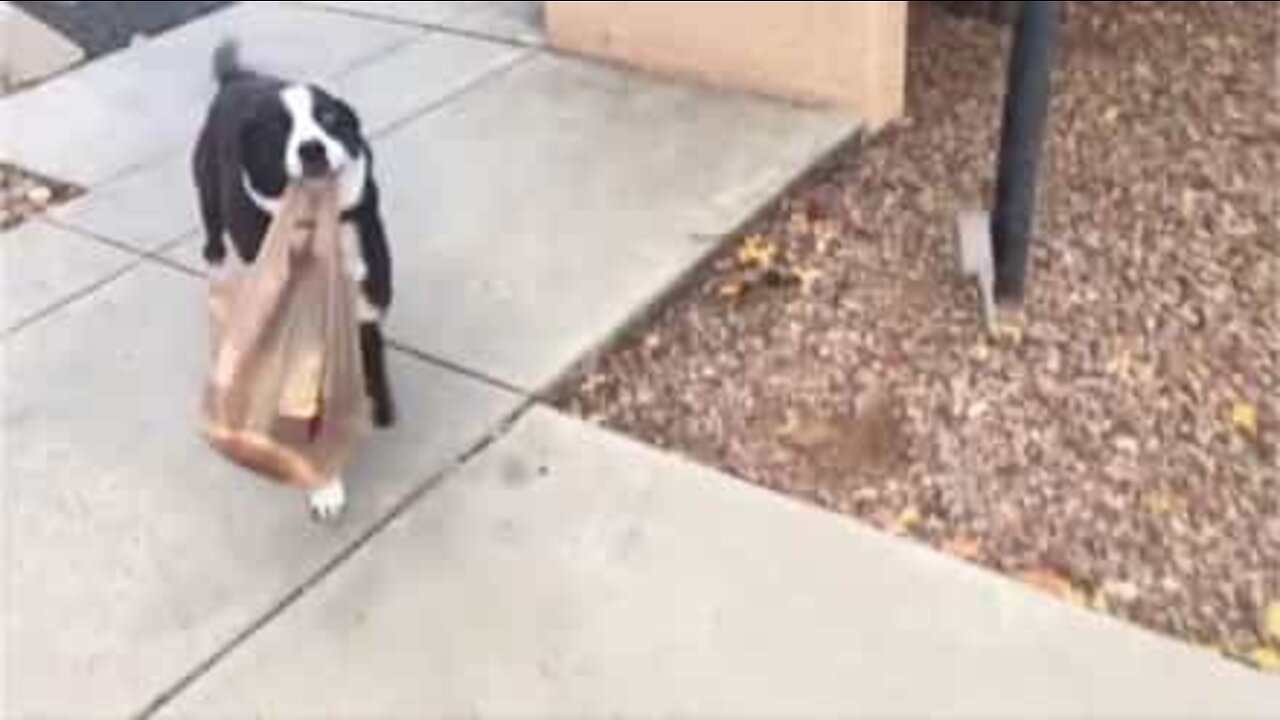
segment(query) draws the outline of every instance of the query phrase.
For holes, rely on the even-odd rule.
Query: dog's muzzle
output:
[[[298,149],[303,175],[312,178],[319,177],[329,174],[332,169],[325,147],[321,142],[313,140],[303,143]]]

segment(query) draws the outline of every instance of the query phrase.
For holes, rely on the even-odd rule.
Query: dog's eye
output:
[[[330,110],[326,110],[319,113],[318,121],[321,126],[327,129],[333,129],[340,124],[340,119],[336,113]]]

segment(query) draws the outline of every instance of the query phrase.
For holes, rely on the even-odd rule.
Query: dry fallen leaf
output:
[[[760,235],[752,235],[744,240],[737,254],[738,261],[742,266],[757,267],[767,267],[772,264],[777,252],[776,246]]]
[[[1136,602],[1141,596],[1141,591],[1134,583],[1118,581],[1107,581],[1101,588],[1099,594],[1110,600],[1115,600],[1125,604],[1130,604]]]
[[[806,420],[795,417],[789,417],[784,425],[779,428],[778,432],[782,440],[796,449],[804,451],[813,450],[834,441],[838,433],[837,428],[829,422],[812,420]]]
[[[1155,515],[1169,515],[1180,511],[1183,504],[1181,500],[1172,494],[1164,492],[1155,492],[1144,498],[1143,503],[1148,512]]]
[[[832,221],[828,220],[818,222],[814,224],[813,231],[817,241],[816,246],[820,252],[824,250],[827,244],[835,240],[839,237],[839,225]]]
[[[1016,574],[1017,578],[1025,583],[1059,598],[1080,606],[1087,606],[1089,602],[1085,594],[1078,589],[1066,578],[1057,573],[1047,570],[1031,570]]]
[[[745,286],[743,282],[735,280],[723,283],[717,287],[717,294],[723,298],[736,298],[741,296],[745,290]]]
[[[1275,674],[1280,674],[1280,651],[1273,648],[1259,648],[1248,654],[1247,659],[1250,662],[1258,669],[1264,672]]]
[[[1238,402],[1233,407],[1231,415],[1231,422],[1234,429],[1243,435],[1251,439],[1256,438],[1258,433],[1258,416],[1256,407],[1248,403]]]
[[[1107,364],[1107,372],[1122,379],[1128,379],[1131,373],[1132,363],[1132,355],[1127,351],[1121,351],[1114,356]]]
[[[978,561],[982,556],[982,549],[981,542],[975,539],[969,538],[955,538],[943,544],[943,551],[955,557],[969,561]]]
[[[821,277],[821,272],[815,269],[800,269],[792,272],[798,280],[801,286],[802,292],[808,293],[811,292],[818,279]]]
[[[995,340],[1001,343],[1015,346],[1020,344],[1023,338],[1023,330],[1021,326],[1011,323],[997,323],[992,326],[992,335]]]
[[[894,528],[897,533],[905,533],[909,532],[916,527],[923,521],[923,517],[918,509],[914,507],[908,507],[899,514],[894,523]]]
[[[1268,605],[1263,614],[1263,634],[1266,639],[1280,647],[1280,601],[1274,601]]]

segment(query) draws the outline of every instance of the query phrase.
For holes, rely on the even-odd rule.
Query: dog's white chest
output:
[[[366,279],[368,272],[367,266],[363,258],[358,232],[354,224],[349,222],[345,222],[341,224],[340,238],[343,266],[349,278],[358,283],[362,282]]]

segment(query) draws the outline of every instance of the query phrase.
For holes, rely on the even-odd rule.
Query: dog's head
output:
[[[364,141],[358,117],[347,103],[311,85],[290,85],[258,102],[241,128],[240,141],[240,156],[251,178],[262,190],[282,188],[288,181],[337,175],[350,165],[362,159]]]

